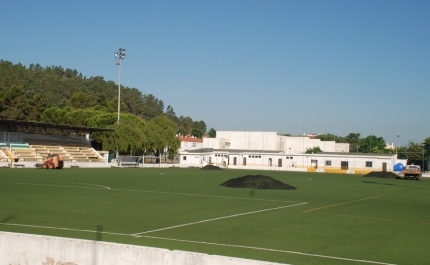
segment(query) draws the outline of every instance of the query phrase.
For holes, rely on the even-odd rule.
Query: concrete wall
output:
[[[203,138],[203,147],[207,148],[222,149],[231,149],[254,150],[252,151],[261,150],[273,150],[284,151],[285,153],[294,154],[304,153],[307,148],[312,148],[318,146],[325,152],[349,152],[349,144],[341,143],[336,143],[333,141],[322,141],[319,139],[312,139],[308,137],[293,137],[277,135],[277,132],[263,132],[241,131],[217,131],[217,138]]]
[[[0,232],[0,264],[11,265],[122,265],[217,265],[221,264],[226,265],[273,265],[281,263],[275,263],[244,259],[189,252],[139,246],[86,240],[44,236],[14,233],[4,232]]]
[[[313,148],[314,147],[319,146],[323,152],[349,152],[349,144],[345,143],[337,143],[334,141],[322,141],[319,139],[312,139],[308,137],[298,137],[278,136],[277,145],[278,146],[276,150],[280,150],[290,154],[303,153],[309,148]]]
[[[236,149],[259,150],[277,150],[277,136],[276,132],[262,132],[240,131],[217,131],[217,138],[223,139],[222,146],[216,147],[212,147],[222,149],[225,142],[230,142],[230,149]]]

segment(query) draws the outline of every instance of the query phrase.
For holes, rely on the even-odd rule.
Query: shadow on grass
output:
[[[395,185],[395,184],[381,183],[369,181],[361,181],[364,183],[373,184],[388,185]]]
[[[13,214],[12,216],[10,216],[1,221],[0,222],[1,223],[6,223],[15,217]]]
[[[429,188],[416,187],[412,187],[408,186],[400,185],[388,183],[382,183],[370,181],[360,181],[367,184],[375,184],[384,185],[395,186],[408,188],[415,189],[430,190]],[[404,179],[398,178],[402,180]]]
[[[102,225],[98,225],[97,228],[96,242],[97,241],[102,241],[103,227]]]

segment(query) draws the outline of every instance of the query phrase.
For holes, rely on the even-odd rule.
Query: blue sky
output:
[[[124,61],[121,77],[121,84],[155,96],[163,101],[166,107],[170,104],[178,116],[189,116],[194,120],[204,120],[209,128],[228,130],[272,131],[295,134],[328,132],[343,136],[351,132],[359,132],[364,136],[371,134],[384,137],[386,141],[404,145],[407,141],[421,142],[423,138],[430,137],[430,125],[428,109],[430,76],[430,1],[368,1],[364,0],[316,1],[260,0],[210,1],[3,1],[0,19],[0,59],[27,65],[35,62],[45,66],[56,65],[77,70],[86,76],[100,76],[118,83],[118,67],[114,62],[114,52],[121,48],[126,48],[127,57]]]

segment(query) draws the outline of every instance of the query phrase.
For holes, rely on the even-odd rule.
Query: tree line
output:
[[[180,143],[176,136],[192,135],[201,139],[207,130],[205,121],[194,121],[191,117],[177,116],[172,106],[167,106],[166,111],[163,101],[150,94],[143,94],[138,89],[121,86],[121,95],[120,108],[121,112],[120,123],[117,125],[118,93],[118,85],[111,81],[105,81],[103,77],[97,76],[88,78],[77,71],[59,66],[43,67],[38,64],[32,64],[28,67],[21,64],[14,64],[8,61],[0,60],[0,118],[22,120],[104,128],[115,128],[115,133],[94,133],[94,143],[105,150],[115,151],[118,146],[121,153],[134,155],[151,152],[159,154],[165,150],[177,150]]]
[[[323,134],[315,136],[314,139],[319,139],[322,141],[334,141],[337,143],[349,143],[350,148],[350,152],[363,153],[375,153],[382,154],[397,153],[399,159],[406,159],[415,161],[419,161],[423,159],[428,161],[430,158],[430,137],[427,137],[422,143],[418,143],[411,141],[404,146],[400,146],[392,148],[387,148],[386,142],[382,137],[378,137],[374,135],[370,135],[366,137],[361,137],[361,133],[350,133],[344,137],[331,134]],[[305,153],[312,153],[323,152],[318,146],[313,148],[308,148]]]

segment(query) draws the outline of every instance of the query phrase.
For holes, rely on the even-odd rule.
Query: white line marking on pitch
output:
[[[107,189],[112,189],[109,187],[100,185],[85,183],[68,182],[64,182],[66,183],[70,183],[77,184],[87,185],[101,187]]]
[[[168,238],[152,236],[144,235],[138,237],[154,239],[174,241],[181,242],[190,243],[211,245],[218,246],[231,247],[267,251],[292,254],[308,256],[332,259],[349,261],[366,263],[382,265],[397,265],[395,264],[374,261],[362,260],[330,256],[316,254],[312,254],[303,252],[293,251],[274,249],[258,247],[237,245],[226,244],[186,240]],[[0,223],[0,225],[18,226],[25,227],[62,230],[83,232],[96,233],[108,234],[122,236],[132,236],[129,234],[117,233],[111,232],[90,230],[86,230],[67,228],[55,227],[32,225],[19,224],[7,223]]]
[[[266,248],[249,246],[236,245],[216,243],[187,240],[175,239],[159,237],[152,236],[147,236],[145,235],[140,237],[155,239],[174,241],[180,242],[191,243],[211,245],[229,247],[231,247],[249,249],[276,252],[294,254],[307,256],[323,258],[341,260],[357,262],[374,264],[385,265],[397,265],[395,264],[382,262],[365,260],[346,258],[331,256],[315,254],[312,254],[303,252],[283,250]]]
[[[207,197],[220,198],[231,199],[246,200],[259,201],[280,202],[299,202],[297,201],[275,200],[264,199],[244,198],[237,197],[221,196],[210,195],[200,194],[176,193],[174,192],[152,191],[142,190],[136,190],[118,189],[110,188],[106,186],[97,185],[93,184],[81,183],[75,183],[77,184],[82,184],[98,186],[103,187],[103,189],[107,189],[114,191],[138,192],[152,193],[167,194],[179,195],[192,196]],[[16,182],[0,182],[1,183],[19,184],[24,185],[32,185],[45,186],[66,187],[76,188],[97,189],[102,189],[102,188],[85,187],[77,186],[55,185],[43,184]],[[67,183],[73,183],[75,182],[64,182]]]
[[[145,234],[160,231],[172,229],[191,225],[207,222],[224,219],[236,217],[246,215],[258,213],[268,211],[280,209],[303,205],[308,203],[306,202],[305,202],[297,204],[284,206],[272,208],[260,210],[249,212],[220,217],[205,220],[189,223],[174,226],[157,229],[148,231],[131,234],[133,236],[138,237],[142,234]]]
[[[21,224],[7,223],[0,223],[0,225],[18,226],[25,227],[39,228],[48,229],[63,230],[72,231],[85,232],[96,233],[100,233],[125,236],[131,236],[128,234],[119,233],[109,232],[99,231],[89,230],[85,230],[69,228],[55,227],[44,226],[32,225]]]
[[[0,182],[3,183],[8,183],[12,184],[27,185],[44,186],[60,187],[75,188],[92,189],[111,189],[107,187],[103,188],[88,187],[76,186],[63,185],[51,184],[46,184],[28,183],[10,182]]]
[[[207,197],[222,198],[231,199],[248,200],[261,201],[280,202],[297,202],[299,201],[295,201],[275,200],[262,199],[244,198],[237,197],[221,196],[212,195],[198,194],[179,193],[171,192],[156,191],[136,190],[116,189],[112,189],[110,190],[116,191],[120,191],[139,192],[153,193],[168,194],[179,195],[192,196]]]

